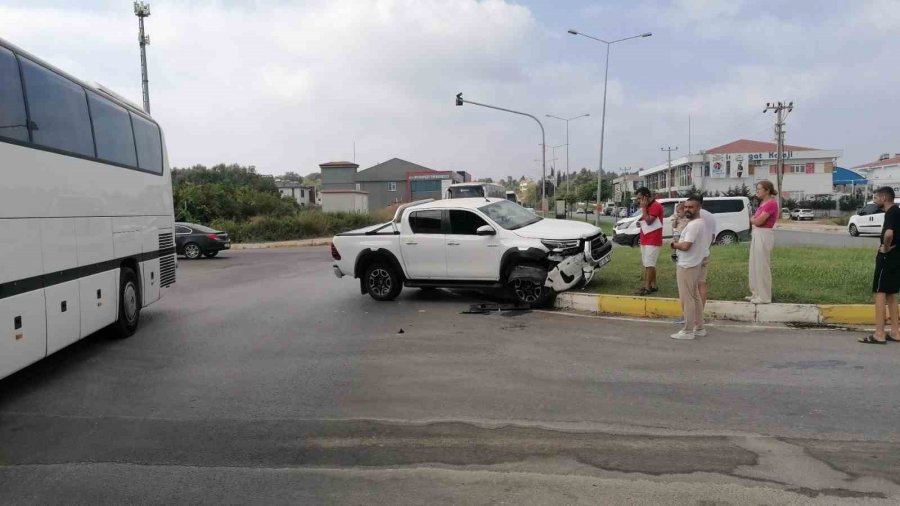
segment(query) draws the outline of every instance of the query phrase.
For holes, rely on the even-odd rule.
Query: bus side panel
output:
[[[79,278],[79,290],[81,302],[81,337],[84,337],[106,326],[115,322],[117,316],[118,290],[116,283],[119,268],[116,266],[99,273]],[[112,218],[76,218],[77,250],[79,267],[84,267],[93,270],[95,266],[113,259],[113,247]]]
[[[78,267],[75,220],[70,218],[41,219],[41,227],[43,258],[43,269],[47,285],[45,290],[47,325],[47,355],[51,354],[81,338],[80,327],[81,314],[78,278],[60,283],[56,280],[70,279],[66,272]]]
[[[168,247],[172,242],[173,226],[172,217],[151,217],[143,237],[143,247],[145,252],[158,252]],[[142,264],[142,281],[144,286],[143,297],[145,306],[151,304],[160,298],[160,259],[158,253],[155,258],[147,257]]]
[[[8,375],[46,356],[46,329],[44,292],[39,282],[34,282],[42,274],[40,221],[36,219],[0,219],[0,259],[0,300],[0,378]],[[24,290],[28,292],[17,293]]]
[[[44,291],[41,289],[0,300],[0,379],[41,359],[46,356],[46,326],[44,304]]]
[[[134,258],[138,261],[136,274],[141,292],[145,290],[140,268],[143,250],[142,238],[148,222],[148,218],[144,217],[118,217],[113,219],[113,245],[115,258],[124,261],[126,259]],[[117,275],[116,286],[118,287],[120,283],[120,271]]]

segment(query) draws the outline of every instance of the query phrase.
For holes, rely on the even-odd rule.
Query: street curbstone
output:
[[[647,317],[676,318],[682,316],[682,308],[679,300],[666,298],[652,297],[647,297],[645,303]]]
[[[842,305],[790,304],[754,304],[749,302],[731,301],[708,301],[705,310],[705,316],[712,319],[737,321],[753,323],[793,323],[839,325],[874,325],[874,311],[871,305],[852,304]],[[682,315],[679,299],[564,292],[557,297],[556,308],[603,314],[665,319],[678,317]]]
[[[774,303],[770,304],[759,304],[756,309],[757,313],[756,321],[768,323],[811,323],[816,324],[820,323],[820,316],[819,307],[815,305],[803,304],[785,304]]]
[[[875,323],[874,306],[870,305],[854,304],[846,305],[819,305],[820,317],[820,323],[827,324],[836,324],[863,325]]]
[[[599,295],[597,303],[597,311],[601,313],[621,315],[646,317],[646,298],[642,297],[607,295]]]
[[[597,298],[594,294],[590,294],[573,292],[564,292],[558,296],[555,305],[559,308],[587,312],[598,312],[598,305]]]
[[[711,300],[707,302],[704,313],[706,317],[719,320],[726,320],[748,322],[757,322],[757,310],[756,305],[748,302],[728,301],[715,301]]]
[[[329,246],[331,242],[331,238],[318,238],[314,239],[309,239],[286,241],[259,243],[233,243],[231,249],[236,250],[246,250],[265,249],[280,248],[303,247]]]

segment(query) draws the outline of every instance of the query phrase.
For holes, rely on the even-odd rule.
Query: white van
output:
[[[751,214],[749,201],[748,197],[704,197],[702,207],[715,215],[717,225],[716,238],[716,244],[731,244],[741,241],[750,240],[750,220]],[[640,230],[638,223],[642,211],[639,209],[631,216],[615,223],[613,240],[620,244],[634,246],[638,246]],[[663,207],[664,211],[663,230],[663,238],[667,239],[673,237],[672,223],[676,203],[686,201],[688,198],[666,198],[657,200]]]
[[[876,206],[875,202],[870,201],[853,216],[850,219],[848,225],[848,231],[850,235],[855,237],[864,234],[873,234],[880,235],[884,220],[884,211],[880,208]],[[895,198],[895,203],[900,204],[900,198]]]

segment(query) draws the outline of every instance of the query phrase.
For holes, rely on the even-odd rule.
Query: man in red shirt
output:
[[[637,189],[635,194],[642,212],[642,216],[639,220],[640,231],[640,243],[642,258],[642,263],[645,269],[644,285],[636,294],[644,296],[658,291],[656,280],[656,266],[662,244],[664,211],[662,205],[656,201],[651,191],[646,186]]]

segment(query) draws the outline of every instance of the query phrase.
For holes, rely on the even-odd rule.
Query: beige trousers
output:
[[[680,301],[683,309],[685,323],[683,328],[690,333],[696,328],[702,328],[703,324],[703,308],[700,296],[699,287],[699,283],[702,270],[702,264],[688,268],[678,266],[676,274]]]
[[[774,233],[772,228],[754,228],[752,232],[752,238],[749,261],[749,285],[753,302],[772,303],[771,255],[774,245]]]

